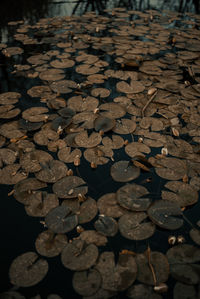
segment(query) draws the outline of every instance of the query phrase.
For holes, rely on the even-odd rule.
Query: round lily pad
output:
[[[49,183],[54,183],[66,176],[68,168],[63,162],[56,160],[51,160],[43,166],[43,170],[42,168],[39,172],[35,173],[36,178],[41,181],[43,181]]]
[[[8,165],[1,169],[0,170],[0,184],[5,184],[10,185],[15,184],[27,178],[28,177],[28,173],[23,169],[22,169],[20,164],[17,163],[15,164]]]
[[[96,146],[101,142],[102,138],[100,134],[98,133],[93,132],[89,137],[88,134],[86,130],[83,131],[79,133],[75,136],[75,141],[78,146],[86,148],[91,148]]]
[[[2,168],[3,163],[8,165],[9,164],[13,164],[16,160],[18,153],[10,149],[6,148],[1,148],[0,151],[0,164]]]
[[[26,204],[33,190],[36,190],[41,189],[47,186],[46,183],[38,181],[36,178],[27,178],[17,183],[14,187],[14,195],[15,199],[21,203]]]
[[[49,86],[44,85],[40,85],[38,86],[34,86],[29,89],[28,88],[27,94],[32,97],[46,98],[47,97],[52,93],[51,88],[50,90]]]
[[[49,230],[47,230],[39,234],[36,240],[35,245],[37,252],[41,255],[48,257],[53,257],[59,255],[67,243],[67,238],[65,234],[55,234],[51,231]]]
[[[102,143],[105,147],[113,149],[117,149],[121,148],[124,144],[124,139],[120,136],[116,135],[112,135],[112,137],[110,138],[107,136],[102,139]]]
[[[187,172],[187,168],[185,162],[182,160],[174,158],[169,157],[165,157],[161,159],[160,159],[158,163],[159,163],[158,167],[155,168],[156,173],[161,177],[168,180],[177,180],[182,179]]]
[[[84,152],[84,157],[87,161],[91,163],[95,163],[97,165],[102,165],[108,163],[109,159],[106,157],[106,153],[100,149],[99,145],[98,147],[90,148],[86,149]]]
[[[113,119],[111,119],[107,117],[104,117],[100,115],[95,119],[94,123],[94,127],[96,131],[100,131],[107,132],[111,130],[112,130],[112,129],[115,125],[115,120]]]
[[[164,187],[172,191],[173,192],[162,190],[162,199],[177,203],[180,207],[183,207],[195,204],[198,200],[198,192],[194,190],[194,188],[190,185],[183,182],[177,181],[173,181],[171,182],[167,182]]]
[[[170,264],[191,264],[196,263],[200,261],[200,250],[199,248],[189,244],[180,244],[171,248],[167,251],[167,257]]]
[[[78,222],[81,224],[89,222],[95,217],[98,211],[97,205],[95,200],[91,198],[88,198],[81,204],[80,209],[78,215]]]
[[[119,255],[118,261],[119,262],[115,263],[115,257],[113,252],[103,252],[101,255],[95,268],[99,271],[102,277],[102,288],[106,290],[117,291],[123,291],[130,287],[135,280],[136,279],[137,267],[134,257],[130,255],[126,254]]]
[[[66,245],[61,254],[61,260],[64,266],[70,270],[79,271],[87,270],[95,264],[98,257],[98,248],[93,244],[86,245],[85,241],[78,239],[80,240],[74,240]]]
[[[117,201],[116,194],[114,193],[107,193],[100,197],[97,202],[97,206],[99,210],[100,214],[115,218],[121,217],[126,211],[126,210],[119,205]]]
[[[73,214],[70,208],[64,205],[60,206],[58,206],[50,211],[46,216],[45,219],[45,223],[49,229],[56,233],[64,233],[68,232],[72,230],[76,227],[78,223],[78,219],[77,215]]]
[[[117,133],[118,134],[129,134],[134,132],[136,128],[136,123],[135,121],[130,119],[123,118],[121,119],[116,121],[116,124],[114,128],[113,127],[113,132]]]
[[[133,240],[144,240],[151,237],[154,233],[156,228],[154,224],[152,222],[148,221],[147,220],[147,214],[143,212],[132,212],[132,213],[121,216],[118,222],[119,228],[119,230],[122,236],[128,239]]]
[[[126,182],[131,181],[137,178],[140,174],[140,169],[129,163],[131,162],[128,161],[121,161],[114,163],[111,167],[110,171],[113,179],[114,180],[118,182]]]
[[[39,145],[48,145],[49,142],[53,140],[58,140],[59,138],[59,134],[54,131],[55,130],[47,129],[43,129],[38,132],[34,134],[34,142]]]
[[[143,197],[149,194],[148,190],[143,186],[141,186],[133,183],[131,184],[127,184],[123,186],[119,189],[118,190],[116,194],[117,201],[120,206],[126,209],[133,211],[146,211],[150,205],[151,203],[151,199],[147,197]]]
[[[107,237],[98,232],[94,230],[86,230],[82,232],[81,233],[79,238],[84,241],[88,244],[90,244],[92,243],[96,245],[97,246],[105,246],[107,243],[108,242]]]
[[[53,190],[56,195],[61,198],[74,198],[78,196],[78,194],[84,195],[87,193],[88,189],[85,182],[82,178],[75,176],[67,176],[69,177],[65,177],[56,182],[53,186]]]
[[[152,204],[147,211],[148,215],[150,218],[154,223],[162,228],[171,230],[175,230],[179,228],[183,225],[183,219],[179,217],[182,216],[182,212],[178,204],[176,203],[165,200],[158,200],[152,203]]]
[[[195,286],[188,285],[183,283],[177,282],[175,285],[173,293],[174,299],[185,299],[189,298],[191,299],[195,299],[199,297],[195,289]]]
[[[143,91],[144,91],[145,87],[140,81],[133,81],[133,79],[129,85],[127,82],[123,81],[118,82],[116,86],[117,91],[122,92],[128,94],[128,93],[133,94],[139,93]]]
[[[40,79],[46,81],[58,81],[64,79],[65,77],[64,71],[60,69],[55,69],[51,68],[53,69],[49,69],[41,72],[39,76]]]
[[[40,129],[43,124],[43,122],[31,122],[27,120],[23,119],[21,119],[17,122],[19,123],[19,128],[20,128],[27,131],[34,131]]]
[[[53,158],[50,154],[44,151],[40,150],[33,150],[33,151],[25,153],[20,159],[20,164],[26,172],[37,172],[39,171],[49,163]]]
[[[189,233],[190,236],[193,241],[198,245],[200,245],[200,227],[199,229],[195,228],[192,228]]]
[[[95,221],[94,226],[97,231],[102,234],[106,236],[115,236],[117,233],[118,229],[118,225],[116,221],[111,217],[103,215],[99,215],[98,220]]]
[[[99,106],[99,108],[101,112],[101,115],[108,118],[114,119],[123,117],[126,113],[125,109],[123,107],[116,103],[114,103],[110,102],[112,103],[108,103],[102,104]]]
[[[200,269],[200,265],[190,264],[171,264],[170,267],[170,273],[173,278],[183,283],[190,284],[199,284],[200,280],[200,276],[199,273]]]
[[[59,201],[56,195],[42,191],[34,191],[34,193],[30,194],[29,195],[27,200],[25,206],[26,213],[30,216],[35,217],[45,217],[49,212],[49,211],[53,209],[59,205]]]
[[[82,296],[90,296],[96,293],[100,287],[102,281],[100,273],[95,269],[90,269],[86,271],[76,272],[75,272],[72,279],[72,283],[73,287],[78,294]]]
[[[9,275],[11,283],[19,287],[29,287],[35,285],[41,281],[46,275],[48,271],[48,264],[46,260],[39,258],[39,256],[34,252],[27,252],[23,254],[14,259],[14,260],[11,265],[9,271]]]
[[[58,78],[60,79],[56,80],[52,80],[55,81],[50,84],[50,88],[55,92],[57,93],[64,94],[71,93],[73,88],[74,89],[77,88],[77,84],[73,81],[69,80],[60,80],[65,77],[64,74],[60,74]],[[57,71],[59,70],[54,70]]]
[[[82,98],[82,96],[78,95],[80,96],[74,96],[68,99],[67,104],[69,105],[67,106],[73,109],[73,110],[78,112],[87,111],[94,111],[97,107],[99,103],[98,99],[94,98],[96,97],[87,96],[86,98]]]
[[[138,142],[131,142],[133,143],[129,143],[125,148],[125,151],[129,156],[133,158],[134,157],[138,155],[141,155],[141,153],[149,154],[151,152],[150,148],[146,145],[142,143]]]
[[[137,280],[142,283],[149,285],[155,285],[155,283],[158,285],[162,283],[167,281],[169,276],[169,265],[168,261],[166,257],[163,253],[155,251],[151,251],[148,253],[148,249],[145,253],[137,254],[135,258],[138,267]],[[152,271],[149,265],[149,260],[154,270],[154,271],[156,279],[156,283],[153,276],[153,275]]]
[[[96,89],[92,89],[91,94],[92,96],[97,97],[99,96],[100,98],[104,98],[109,96],[110,94],[110,90],[109,90],[105,88],[94,88]]]
[[[153,287],[145,284],[134,284],[127,290],[127,294],[128,298],[139,299],[147,298],[150,299],[162,299],[163,297],[161,295],[157,294],[153,291]]]
[[[66,163],[73,163],[76,157],[78,156],[80,159],[82,155],[82,153],[79,149],[75,149],[73,150],[69,147],[63,147],[63,148],[59,150],[57,154],[59,159],[60,160]]]
[[[0,96],[0,105],[9,105],[14,104],[18,102],[20,97],[21,97],[21,94],[17,92],[3,92],[5,93],[1,93]]]
[[[25,120],[32,122],[39,122],[44,121],[48,119],[48,114],[47,114],[49,110],[45,107],[32,107],[23,111],[22,116]]]
[[[15,138],[19,138],[24,136],[26,132],[26,130],[20,129],[20,127],[17,121],[13,121],[11,122],[5,123],[0,126],[0,134],[5,137],[10,139]]]

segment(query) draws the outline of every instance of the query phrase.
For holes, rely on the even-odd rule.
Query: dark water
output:
[[[44,230],[40,222],[41,219],[27,216],[23,206],[7,195],[13,188],[6,186],[1,186],[1,195],[0,240],[0,272],[1,276],[0,285],[0,292],[7,291],[12,287],[9,282],[8,275],[8,270],[9,266],[15,257],[27,251],[34,251],[35,246],[34,243],[39,233]],[[114,5],[118,6],[119,2],[113,4],[108,1],[102,1],[90,3],[80,1],[76,4],[67,4],[61,1],[57,3],[48,0],[44,1],[11,1],[7,0],[0,3],[0,25],[2,29],[1,34],[2,41],[12,41],[12,30],[6,25],[10,21],[25,19],[29,22],[33,22],[43,17],[69,15],[73,12],[80,14],[88,10],[94,9],[101,13],[107,5]],[[60,258],[53,258],[48,259],[49,265],[49,272],[45,279],[37,285],[31,288],[18,289],[27,299],[40,294],[42,298],[46,298],[48,294],[55,293],[64,298],[81,298],[73,290],[71,284],[71,272],[62,266]],[[94,171],[89,168],[84,163],[78,168],[82,178],[88,182],[90,196],[98,198],[102,195],[109,192],[115,192],[121,185],[112,181],[106,170],[106,167],[102,167],[100,172]],[[0,57],[0,75],[1,81],[0,92],[4,92],[13,90],[22,92],[21,88],[29,89],[23,79],[15,80],[10,73],[10,65],[4,65],[3,57]],[[124,248],[135,251],[143,251],[148,246],[147,241],[133,242],[118,236],[117,240],[110,243],[108,250],[118,251]],[[152,250],[165,251],[168,246],[166,242],[166,233],[158,229],[156,234],[150,240]],[[165,183],[164,179],[159,181],[154,172],[152,171],[151,175],[153,179],[152,183],[145,185],[154,196],[155,198],[159,198],[162,187]],[[155,3],[151,4],[150,1],[120,1],[120,4],[131,9],[146,9],[155,8]],[[198,1],[177,1],[175,8],[179,11],[187,11],[198,12],[199,8]],[[194,223],[199,219],[199,215],[192,213],[189,208],[185,215]],[[144,173],[134,182],[139,184],[149,177],[149,174]],[[177,232],[178,234],[187,233],[190,228],[186,222],[185,225]],[[164,1],[159,1],[159,9],[166,8],[172,8],[168,2],[167,7]],[[125,298],[123,294],[115,297],[118,298]],[[200,203],[195,206],[199,211]],[[168,293],[168,298],[172,298],[172,294]],[[71,237],[76,236],[72,232]]]

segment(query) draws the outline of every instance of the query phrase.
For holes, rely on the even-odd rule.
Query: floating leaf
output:
[[[140,153],[144,153],[149,154],[151,152],[150,148],[146,145],[142,143],[138,142],[133,142],[126,145],[125,150],[125,151],[129,156],[133,158],[133,157],[138,156],[143,154]]]
[[[94,127],[96,131],[103,131],[104,133],[109,131],[112,130],[115,125],[115,120],[111,119],[107,117],[104,117],[100,115],[94,120]]]
[[[63,250],[61,254],[61,260],[64,266],[69,269],[75,271],[81,271],[86,270],[93,266],[95,264],[98,257],[98,249],[94,244],[90,244],[88,245],[82,240],[73,240],[72,243],[68,243]]]
[[[194,299],[198,298],[196,292],[195,288],[196,287],[192,286],[178,282],[175,285],[173,293],[174,299],[188,299],[186,298]]]
[[[47,120],[48,118],[47,112],[49,111],[48,108],[44,107],[31,107],[33,108],[29,108],[23,111],[22,116],[25,120],[32,122],[38,122]]]
[[[35,173],[36,178],[41,181],[43,181],[49,183],[54,183],[66,176],[68,168],[67,167],[63,162],[56,160],[52,160],[48,162],[44,164],[43,164],[42,168],[39,172]]]
[[[149,194],[148,190],[144,187],[133,183],[134,184],[127,184],[118,189],[117,193],[116,194],[117,201],[120,206],[126,209],[133,211],[146,211],[150,205],[151,203],[151,199],[147,197],[142,197]]]
[[[126,211],[119,205],[117,201],[116,194],[114,193],[109,193],[105,194],[98,199],[97,204],[100,214],[102,214],[110,217],[117,218],[123,215]]]
[[[195,204],[198,200],[198,192],[194,190],[194,188],[190,185],[183,182],[177,181],[173,181],[171,182],[167,182],[164,187],[172,191],[173,192],[162,190],[162,199],[165,199],[169,201],[177,203],[180,207],[183,207]]]
[[[72,279],[72,283],[73,287],[78,294],[82,296],[90,296],[96,293],[100,287],[101,285],[101,276],[99,272],[95,269],[90,269],[87,271],[75,272]]]
[[[84,195],[87,193],[88,189],[88,187],[84,185],[86,184],[84,180],[82,178],[75,176],[67,176],[69,177],[65,177],[56,182],[53,186],[53,190],[56,195],[61,198],[74,198],[78,196],[78,194],[80,194]]]
[[[9,271],[9,275],[11,283],[19,287],[29,287],[35,285],[41,281],[46,275],[48,271],[48,264],[46,260],[39,258],[39,256],[34,252],[27,252],[23,254],[14,259],[14,260],[11,265]]]
[[[122,236],[128,239],[133,240],[144,240],[150,237],[154,234],[155,230],[155,226],[152,222],[148,221],[147,220],[148,215],[146,213],[142,212],[132,212],[132,213],[121,216],[118,223],[119,227],[119,230]]]
[[[107,237],[98,232],[94,230],[86,230],[82,232],[81,233],[79,238],[84,241],[88,244],[92,244],[91,243],[96,245],[97,246],[105,246],[107,243],[108,242]]]
[[[96,269],[101,273],[102,279],[102,288],[106,290],[115,291],[123,291],[127,289],[135,280],[136,279],[137,267],[134,257],[130,255],[124,254],[126,255],[119,255],[118,261],[116,265],[115,262],[114,252],[103,252],[100,256],[100,257],[96,266]]]
[[[138,267],[137,280],[142,283],[144,283],[148,285],[154,285],[155,283],[154,279],[155,279],[152,272],[152,266],[156,279],[156,285],[167,281],[169,276],[169,265],[168,261],[166,257],[163,253],[155,251],[151,251],[149,254],[149,259],[148,257],[148,253],[144,252],[146,253],[137,254],[135,258]],[[149,264],[149,260],[150,260],[151,266],[151,268]]]
[[[63,206],[58,206],[50,211],[46,216],[45,219],[45,223],[49,229],[56,233],[64,233],[68,232],[72,230],[76,227],[78,223],[78,219],[77,215],[73,214],[71,210],[71,209],[66,206],[62,205]]]
[[[93,132],[89,137],[88,134],[86,130],[83,131],[79,133],[75,136],[75,141],[78,146],[87,148],[91,148],[96,146],[101,142],[102,138],[100,134],[98,133]]]
[[[148,215],[150,218],[154,223],[162,228],[171,230],[175,230],[179,228],[183,225],[183,219],[178,217],[182,216],[182,212],[178,204],[176,203],[165,200],[158,200],[152,203],[152,204],[147,211]]]
[[[67,238],[65,234],[55,234],[51,231],[49,230],[47,230],[39,234],[36,240],[35,245],[37,252],[41,255],[48,257],[53,257],[59,255],[67,243]]]
[[[116,221],[111,217],[103,215],[99,215],[98,219],[95,221],[94,226],[97,231],[102,234],[106,236],[115,236],[117,233],[118,229],[118,225]]]
[[[110,170],[111,172],[112,179],[118,182],[126,182],[131,181],[137,178],[140,174],[140,169],[132,165],[131,166],[129,161],[120,161],[113,164]]]
[[[88,198],[81,204],[80,209],[78,215],[78,222],[81,224],[89,222],[95,217],[98,211],[96,202],[95,200],[91,198]]]

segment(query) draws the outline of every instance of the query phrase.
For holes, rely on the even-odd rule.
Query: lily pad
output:
[[[107,117],[104,117],[100,115],[94,120],[94,127],[96,131],[103,131],[104,133],[109,131],[112,130],[115,125],[115,120],[111,119]]]
[[[97,231],[102,234],[106,236],[112,236],[112,237],[116,235],[118,230],[118,225],[116,221],[111,217],[103,215],[99,215],[98,219],[95,221],[94,226]]]
[[[33,108],[29,108],[23,111],[22,116],[25,120],[32,122],[39,122],[44,121],[48,119],[48,114],[47,114],[49,110],[45,107],[31,107]]]
[[[140,174],[140,169],[136,167],[133,165],[131,165],[129,161],[120,161],[113,164],[110,170],[111,172],[112,179],[118,182],[126,182],[131,181],[137,178]]]
[[[78,146],[86,148],[91,148],[96,146],[101,142],[102,138],[100,134],[98,133],[93,132],[89,137],[88,134],[86,130],[83,131],[79,133],[75,136],[75,141]]]
[[[123,255],[119,255],[118,261],[119,262],[115,263],[115,257],[113,252],[103,252],[101,255],[95,268],[99,271],[102,277],[102,288],[106,290],[115,291],[123,291],[130,287],[135,280],[136,279],[137,267],[134,257],[130,255],[125,254]]]
[[[168,261],[166,257],[163,253],[155,251],[150,251],[149,253],[147,252],[139,254],[137,254],[135,258],[138,267],[137,280],[142,283],[149,285],[159,285],[159,284],[167,281],[169,276],[169,265]],[[156,280],[156,282],[153,276],[152,270],[149,265],[149,261],[150,262],[155,274]]]
[[[194,188],[190,185],[183,182],[177,181],[173,181],[171,182],[167,182],[164,187],[172,191],[173,192],[162,190],[162,199],[177,203],[180,207],[184,207],[195,204],[198,200],[198,192],[194,190]]]
[[[79,238],[84,241],[88,244],[95,244],[97,246],[104,246],[106,245],[108,241],[107,237],[98,232],[94,230],[86,230],[82,232],[81,233]]]
[[[162,299],[163,297],[161,295],[157,294],[153,291],[153,287],[145,284],[134,284],[127,290],[127,294],[128,298],[141,299],[145,298],[152,299]]]
[[[35,285],[41,281],[46,275],[48,271],[48,264],[46,260],[39,258],[39,256],[34,252],[27,252],[23,254],[14,259],[14,260],[11,265],[9,271],[9,275],[11,283],[19,287],[29,287]]]
[[[41,181],[43,181],[49,183],[54,183],[66,176],[68,168],[63,162],[56,160],[50,160],[42,166],[42,168],[39,172],[35,173],[36,178]]]
[[[64,233],[68,232],[72,230],[76,227],[78,223],[78,219],[77,215],[73,214],[70,208],[64,205],[60,206],[58,206],[50,211],[46,216],[45,219],[45,223],[49,229],[55,233]]]
[[[20,164],[17,163],[15,164],[8,165],[1,169],[0,170],[0,184],[5,184],[10,185],[15,184],[27,178],[28,176],[28,174],[23,168],[22,169]]]
[[[81,224],[89,222],[97,215],[98,210],[97,205],[95,200],[91,198],[88,198],[81,204],[80,209],[78,215],[78,222]]]
[[[168,157],[164,157],[158,161],[158,167],[155,168],[155,172],[161,177],[168,180],[177,180],[182,179],[187,172],[187,170],[186,163],[182,160],[174,158]]]
[[[61,198],[74,198],[78,196],[78,194],[84,195],[87,193],[88,189],[85,182],[82,178],[75,176],[67,176],[69,177],[65,177],[56,182],[53,186],[53,190],[56,195]]]
[[[108,193],[106,194],[105,194],[98,199],[97,204],[100,214],[115,218],[121,217],[126,211],[126,210],[119,205],[117,201],[116,194],[114,193]]]
[[[134,184],[127,184],[123,186],[119,189],[118,190],[116,194],[117,201],[120,206],[126,209],[133,211],[146,211],[150,205],[151,203],[151,199],[147,197],[143,197],[149,194],[148,190],[144,187],[133,183]]]
[[[132,212],[132,213],[121,216],[118,222],[119,228],[119,230],[122,236],[128,239],[133,240],[144,240],[151,237],[154,233],[156,228],[154,224],[152,222],[148,221],[147,220],[148,215],[146,213],[142,212]]]
[[[132,142],[130,143],[125,147],[125,151],[129,156],[133,158],[134,157],[140,155],[141,155],[141,153],[149,154],[151,151],[151,149],[146,145],[142,143],[138,142]]]
[[[36,240],[35,245],[37,251],[40,255],[48,257],[52,257],[56,256],[60,254],[67,243],[67,238],[65,234],[55,234],[51,231],[49,230],[47,230],[39,234]]]
[[[174,299],[188,299],[188,298],[192,299],[196,299],[198,298],[196,292],[195,287],[193,286],[178,282],[175,285],[173,293]]]
[[[100,273],[95,269],[90,269],[86,271],[76,272],[75,272],[72,279],[72,283],[73,287],[78,294],[82,296],[90,296],[96,293],[100,287],[101,285],[102,279]]]
[[[180,228],[183,224],[183,219],[179,217],[182,216],[182,212],[178,204],[176,203],[165,200],[158,200],[152,203],[152,204],[147,211],[148,215],[150,218],[154,223],[162,228],[171,230],[175,230]]]
[[[88,269],[94,265],[95,264],[99,254],[98,253],[98,248],[93,244],[86,245],[85,241],[78,239],[80,240],[74,240],[66,245],[61,254],[61,260],[64,266],[69,269],[75,271],[83,271]]]
[[[59,201],[56,195],[42,191],[36,191],[32,194],[29,194],[28,198],[25,204],[25,208],[26,212],[29,216],[36,217],[44,217],[53,209],[59,205]]]
[[[23,169],[28,172],[37,172],[41,170],[44,166],[50,162],[53,158],[50,154],[44,151],[40,150],[33,150],[33,151],[25,153],[20,159],[20,164]]]

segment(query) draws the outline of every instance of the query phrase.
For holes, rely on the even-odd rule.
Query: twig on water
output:
[[[149,105],[153,100],[155,97],[157,93],[157,90],[150,98],[145,105],[142,110],[142,117],[144,117],[144,114],[146,110]]]

